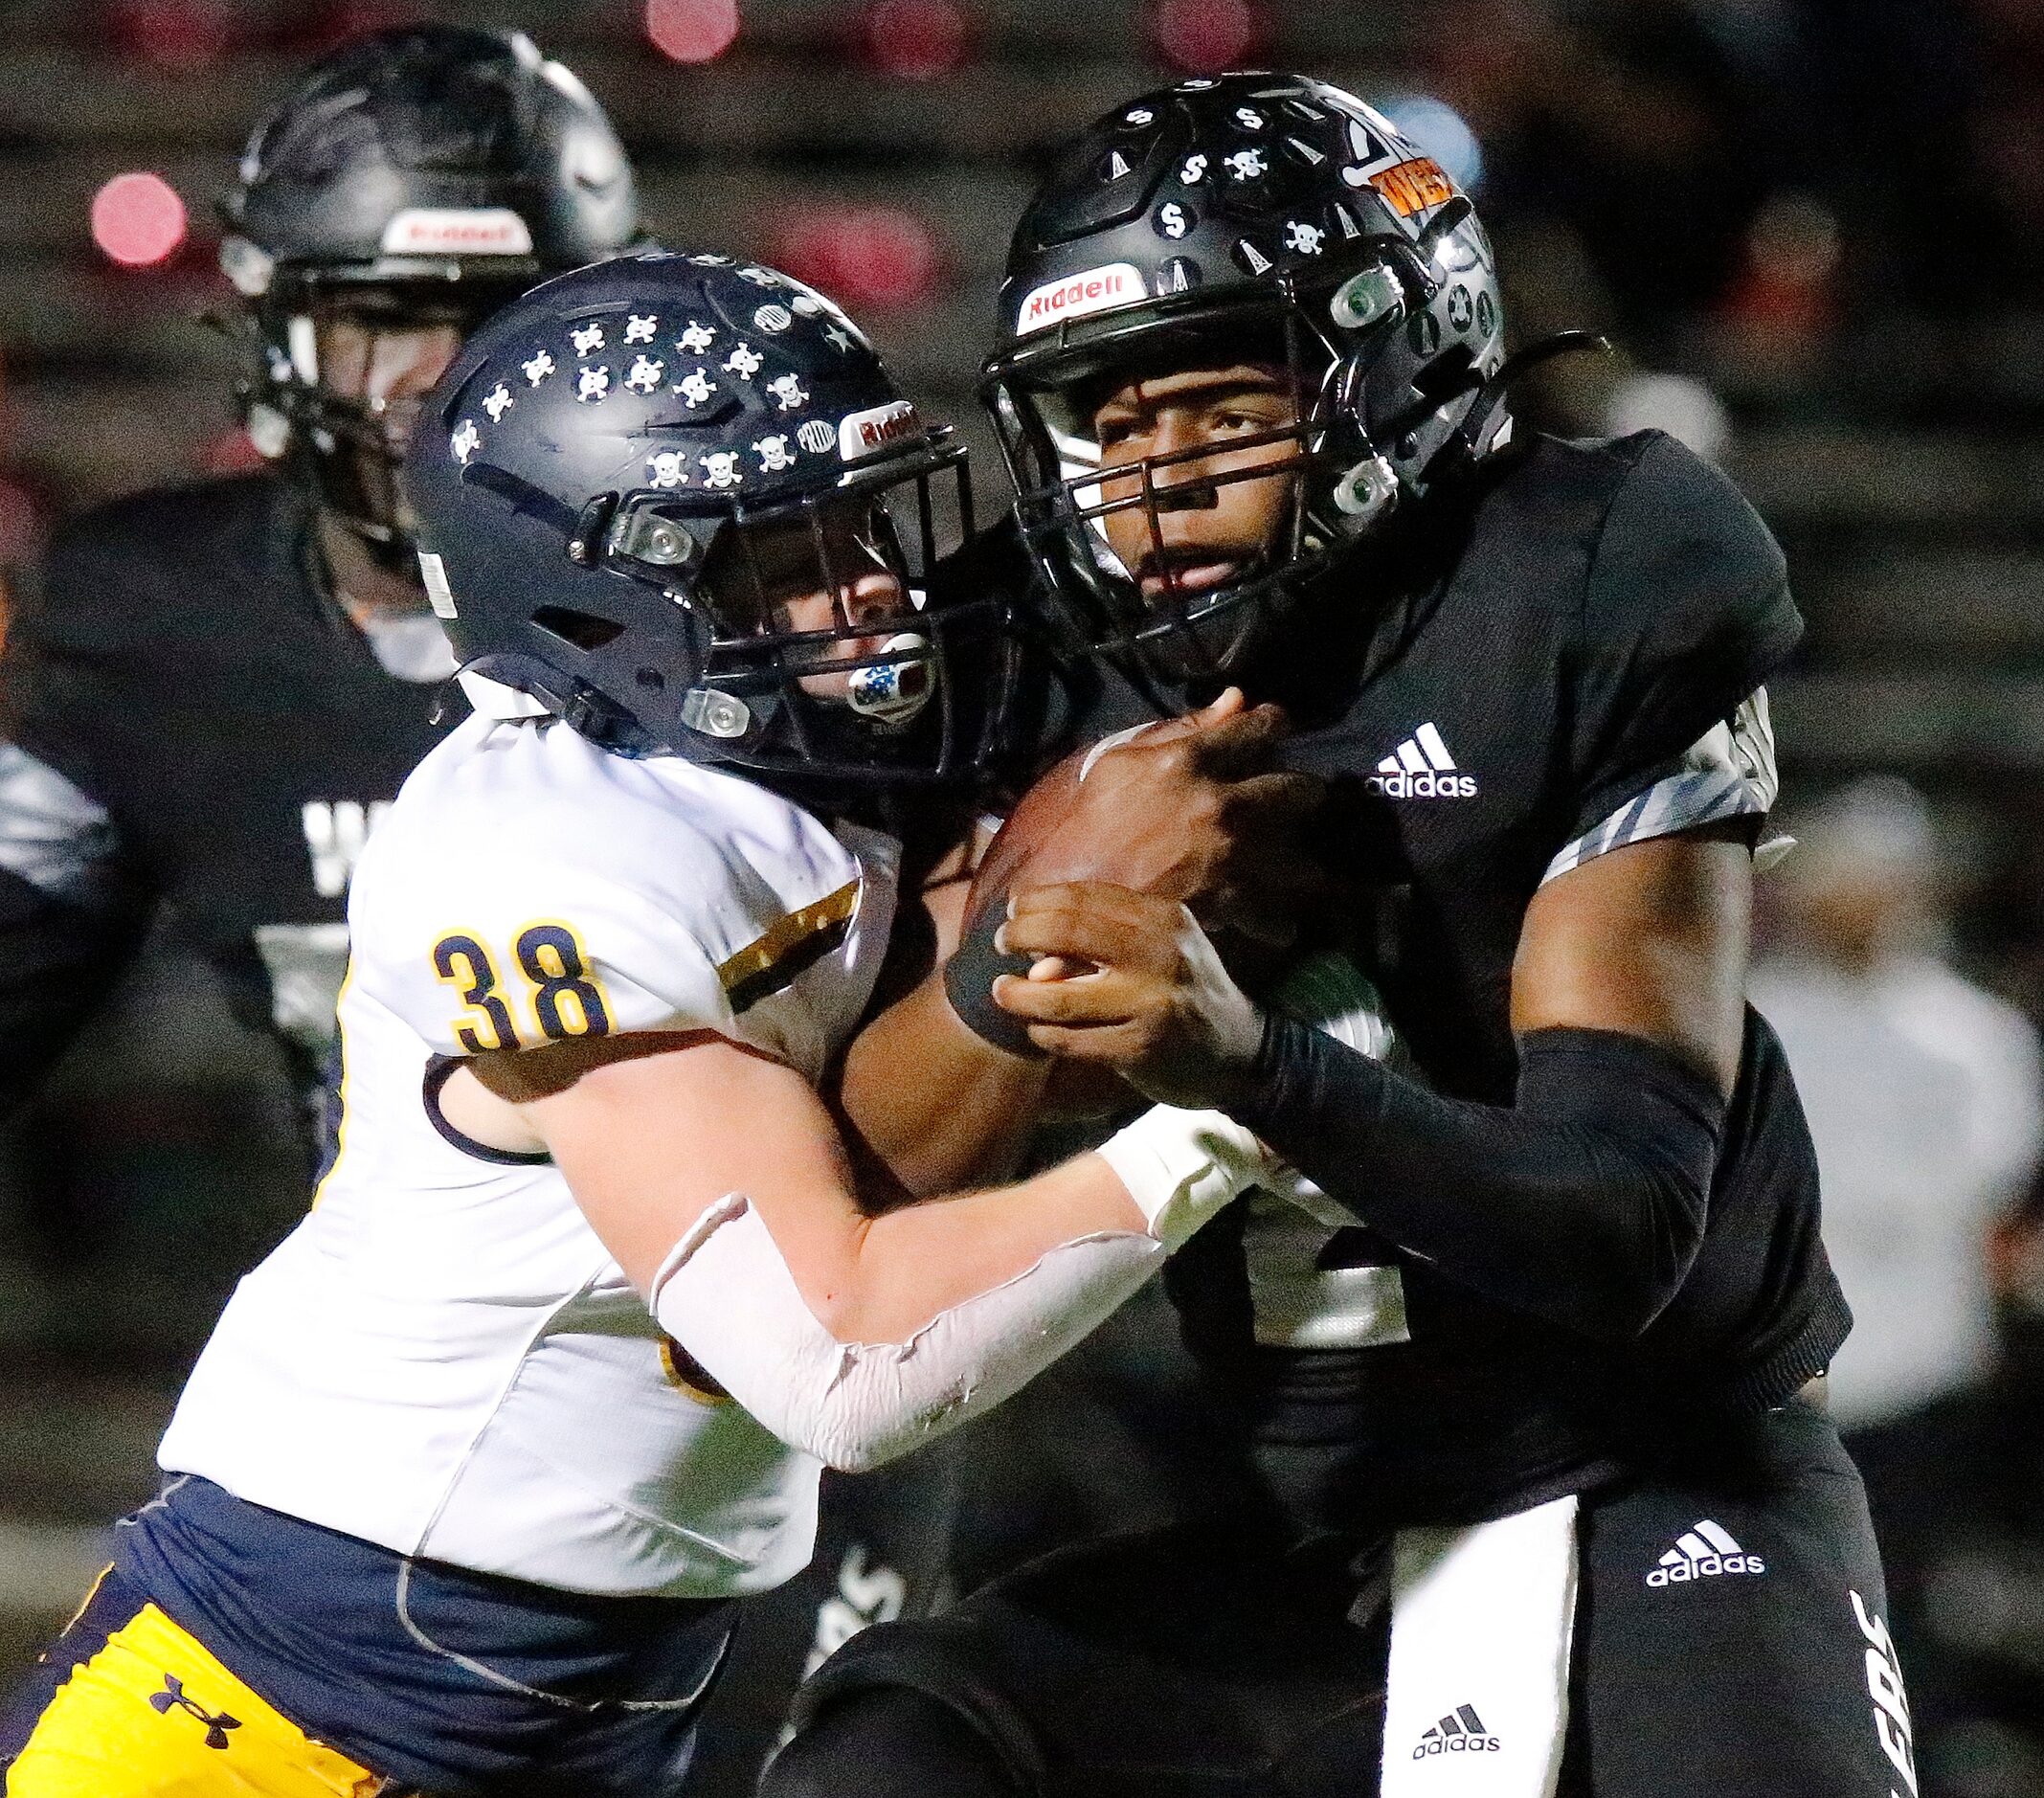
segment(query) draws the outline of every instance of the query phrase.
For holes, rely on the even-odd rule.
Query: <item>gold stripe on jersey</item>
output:
[[[734,1013],[742,1011],[786,986],[842,942],[857,907],[862,883],[855,879],[821,899],[781,917],[764,934],[719,964],[716,971]]]
[[[226,1669],[205,1647],[153,1604],[146,1604],[56,1690],[5,1778],[7,1798],[372,1798],[385,1782],[349,1758],[312,1739]]]
[[[670,1336],[663,1336],[659,1351],[663,1371],[670,1384],[697,1403],[710,1406],[722,1406],[733,1403],[732,1398],[680,1342]]]

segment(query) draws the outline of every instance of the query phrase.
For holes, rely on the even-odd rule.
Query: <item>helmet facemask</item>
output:
[[[585,708],[576,724],[624,747],[689,753],[766,775],[850,783],[948,782],[978,775],[1001,736],[1021,653],[1002,599],[993,597],[927,609],[931,570],[974,527],[967,450],[932,431],[925,442],[819,490],[761,501],[655,488],[593,503],[569,538],[573,561],[656,589],[692,635],[695,676],[684,692],[662,693],[666,679],[656,667],[634,668],[639,718],[665,709],[675,728],[649,736],[642,726],[613,732]],[[550,606],[533,615],[536,626],[583,651],[631,654],[630,628],[594,614]],[[962,720],[955,705],[961,690],[993,695],[983,715]]]
[[[470,331],[520,291],[527,277],[508,279],[496,269],[473,281],[362,281],[298,277],[282,281],[254,307],[254,337],[258,368],[243,386],[243,405],[252,438],[263,452],[293,466],[323,512],[359,539],[377,567],[416,581],[415,523],[399,483],[399,470],[425,394]]]
[[[823,296],[777,271],[714,252],[640,254],[574,271],[532,289],[477,332],[439,382],[406,460],[406,486],[419,513],[424,577],[477,704],[505,716],[486,683],[623,753],[671,753],[822,791],[891,783],[970,781],[988,773],[1004,743],[1023,642],[1012,594],[971,595],[931,578],[940,558],[974,529],[966,452],[947,429],[926,425],[856,326]]]
[[[1471,203],[1438,163],[1361,100],[1311,78],[1263,71],[1187,80],[1114,106],[1062,147],[1016,227],[1001,288],[998,344],[982,383],[1021,493],[1020,517],[1055,611],[1065,611],[1082,644],[1167,676],[1230,677],[1337,556],[1497,446],[1508,425],[1492,384],[1504,364],[1502,306],[1492,250]],[[1121,551],[1103,560],[1098,539],[1119,536],[1071,418],[1079,383],[1097,376],[1233,366],[1249,356],[1277,366],[1293,394],[1290,509],[1223,581],[1149,605]],[[1132,498],[1168,546],[1170,518],[1149,497],[1170,482],[1171,460],[1152,456]],[[1226,486],[1199,451],[1179,461],[1224,509]]]
[[[745,703],[756,714],[781,717],[795,745],[809,753],[816,731],[862,735],[878,746],[907,735],[945,685],[924,611],[930,569],[939,553],[927,469],[844,493],[814,494],[789,505],[735,515],[718,530],[705,558],[694,602],[709,610],[717,629],[708,650],[706,686]]]
[[[438,371],[421,365],[399,380],[378,378],[371,356],[350,371],[348,339],[448,329],[460,339],[543,277],[618,254],[640,239],[632,171],[606,118],[582,84],[520,34],[414,24],[364,34],[315,64],[251,132],[233,189],[221,198],[221,266],[245,303],[239,327],[250,360],[237,391],[251,439],[264,456],[283,461],[326,515],[363,546],[373,567],[415,578],[411,522],[394,480],[415,396]]]
[[[1026,540],[1085,648],[1136,661],[1150,677],[1177,685],[1223,679],[1241,666],[1314,575],[1337,555],[1363,521],[1344,506],[1359,470],[1373,470],[1380,459],[1360,437],[1350,391],[1363,373],[1358,352],[1311,328],[1307,309],[1283,296],[1269,302],[1205,308],[1180,320],[1155,317],[1089,334],[1080,326],[1050,354],[1014,357],[986,386],[1019,497],[1017,512]],[[1182,386],[1190,376],[1193,412],[1207,398],[1224,408],[1247,392],[1260,419],[1206,431],[1196,440],[1150,454],[1118,454],[1100,435],[1115,428],[1114,396]],[[1261,528],[1231,537],[1219,514],[1233,511],[1243,524],[1258,513]],[[1396,483],[1388,478],[1366,501],[1371,512],[1388,506]]]

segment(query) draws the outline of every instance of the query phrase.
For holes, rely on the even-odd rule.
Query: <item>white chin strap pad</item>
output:
[[[652,1308],[659,1322],[764,1427],[785,1442],[848,1472],[877,1468],[999,1404],[1089,1334],[1162,1265],[1167,1251],[1157,1240],[1137,1233],[1101,1233],[1059,1245],[1019,1276],[944,1311],[902,1343],[842,1343],[811,1313],[765,1224],[743,1195],[731,1194],[709,1207],[670,1254],[653,1282]]]

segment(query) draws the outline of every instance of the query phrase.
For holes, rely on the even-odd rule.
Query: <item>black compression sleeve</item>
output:
[[[1556,1028],[1523,1037],[1516,1105],[1507,1109],[1446,1097],[1394,1072],[1309,1025],[1272,1014],[1267,1023],[1254,1091],[1228,1110],[1362,1222],[1455,1280],[1499,1302],[1599,1337],[1625,1339],[1643,1331],[1678,1290],[1700,1245],[1725,1101],[1711,1079],[1656,1044],[1617,1032]]]

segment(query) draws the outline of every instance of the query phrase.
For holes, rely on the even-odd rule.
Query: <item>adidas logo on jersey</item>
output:
[[[1744,1552],[1725,1529],[1706,1518],[1679,1538],[1675,1545],[1662,1556],[1658,1565],[1647,1575],[1646,1584],[1653,1588],[1726,1574],[1763,1574],[1766,1569],[1761,1557]]]
[[[1417,1761],[1432,1755],[1497,1751],[1501,1746],[1500,1741],[1486,1729],[1471,1704],[1464,1703],[1424,1733],[1411,1757]]]
[[[1367,786],[1392,798],[1471,798],[1479,791],[1474,776],[1460,773],[1434,723],[1425,723],[1378,764],[1376,773],[1367,777]]]

